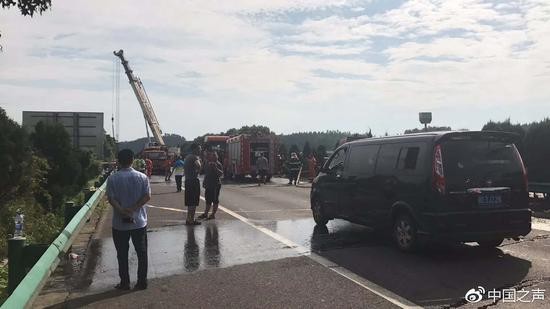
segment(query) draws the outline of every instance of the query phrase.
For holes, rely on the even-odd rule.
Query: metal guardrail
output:
[[[106,180],[96,191],[92,196],[81,208],[56,239],[52,243],[38,261],[31,269],[10,296],[3,304],[0,309],[29,308],[39,293],[49,277],[55,270],[61,259],[65,255],[82,228],[91,215],[96,206],[97,206],[106,192]]]
[[[528,184],[528,188],[529,192],[540,193],[550,194],[550,183],[541,183],[531,182]]]

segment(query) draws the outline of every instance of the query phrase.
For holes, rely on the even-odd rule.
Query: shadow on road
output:
[[[312,251],[353,272],[401,296],[422,306],[449,304],[460,302],[469,289],[480,286],[488,290],[510,287],[520,284],[527,275],[531,266],[530,261],[508,254],[497,248],[489,250],[476,246],[462,245],[430,245],[416,253],[403,253],[393,246],[390,239],[352,224],[329,231],[326,227],[314,227],[311,239],[311,247]]]
[[[75,298],[63,303],[54,305],[46,308],[49,309],[74,308],[80,308],[90,304],[96,303],[105,300],[113,298],[119,297],[126,294],[134,292],[133,290],[125,291],[117,290],[113,289],[113,290],[106,291],[102,293],[88,295],[77,298]]]

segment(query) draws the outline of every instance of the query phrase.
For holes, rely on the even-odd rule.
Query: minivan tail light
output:
[[[442,153],[441,146],[442,145],[436,145],[434,153],[433,168],[433,181],[434,189],[440,193],[445,195],[445,182]]]

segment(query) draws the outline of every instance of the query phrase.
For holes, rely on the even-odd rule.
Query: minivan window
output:
[[[398,165],[398,169],[403,170],[415,170],[416,168],[418,157],[420,151],[420,147],[414,146],[416,147],[403,147],[400,152],[399,160]]]
[[[376,169],[376,173],[382,175],[391,174],[395,169],[397,165],[397,161],[401,148],[401,144],[386,144],[382,146],[379,155]]]
[[[509,186],[513,184],[522,182],[522,168],[521,163],[516,155],[516,150],[515,145],[509,143],[488,141],[479,141],[466,140],[462,141],[449,141],[442,144],[442,152],[445,179],[449,188],[454,187],[465,188],[495,186]]]
[[[379,145],[359,145],[361,146],[356,146],[351,149],[348,166],[347,165],[347,169],[351,175],[369,175],[374,173],[374,169],[376,162],[376,157],[379,149]]]
[[[336,152],[333,156],[328,166],[328,168],[329,170],[333,168],[337,165],[344,162],[346,154],[347,148],[342,148]]]

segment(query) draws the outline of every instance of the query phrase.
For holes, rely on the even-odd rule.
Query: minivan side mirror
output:
[[[340,162],[338,163],[334,166],[332,168],[328,169],[329,172],[333,172],[343,168],[344,162]]]

